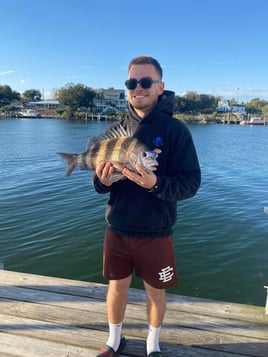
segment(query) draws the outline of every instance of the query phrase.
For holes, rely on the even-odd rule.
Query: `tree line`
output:
[[[83,84],[73,84],[71,83],[64,86],[57,90],[55,94],[55,98],[62,106],[61,110],[67,118],[73,116],[75,112],[84,111],[94,111],[94,98],[100,96],[100,90],[95,90]],[[207,115],[214,114],[217,110],[218,103],[222,100],[222,97],[205,94],[199,94],[193,91],[191,91],[182,96],[175,95],[174,111],[179,114],[198,115],[202,114]],[[25,105],[29,102],[41,101],[42,95],[40,91],[36,89],[30,89],[25,91],[21,94],[15,91],[8,85],[0,85],[0,111],[9,111],[16,110],[15,101]],[[247,113],[259,115],[268,115],[268,101],[255,98],[246,103],[239,103],[245,106]],[[238,104],[237,100],[234,98],[228,101],[230,105]]]

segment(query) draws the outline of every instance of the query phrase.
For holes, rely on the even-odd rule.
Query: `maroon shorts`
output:
[[[165,289],[175,285],[178,283],[172,236],[157,238],[135,238],[115,233],[107,229],[105,233],[103,256],[103,276],[109,280],[117,280],[125,278],[131,275],[134,271],[136,276],[141,278],[153,287],[160,289]]]

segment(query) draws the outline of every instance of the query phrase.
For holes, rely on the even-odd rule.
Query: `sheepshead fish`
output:
[[[77,165],[79,165],[81,170],[96,170],[96,168],[101,161],[113,163],[114,171],[111,177],[110,182],[111,184],[121,179],[125,178],[121,173],[124,167],[136,172],[135,166],[138,165],[148,172],[155,171],[158,165],[157,158],[161,150],[157,148],[153,150],[150,150],[136,138],[132,136],[131,132],[123,127],[121,124],[113,127],[100,136],[92,138],[89,142],[88,148],[86,152],[80,154],[62,153],[57,154],[67,162],[66,176],[70,176]]]

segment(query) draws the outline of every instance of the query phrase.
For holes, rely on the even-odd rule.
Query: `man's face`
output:
[[[141,87],[140,83],[138,83],[136,88],[132,90],[128,90],[128,99],[129,103],[133,106],[138,115],[142,118],[149,113],[156,104],[158,100],[159,95],[163,94],[164,88],[164,82],[158,83],[153,83],[151,87],[147,89]],[[133,65],[130,70],[128,76],[129,80],[133,78],[139,80],[145,77],[149,77],[154,80],[159,80],[161,79],[154,66],[150,64]]]

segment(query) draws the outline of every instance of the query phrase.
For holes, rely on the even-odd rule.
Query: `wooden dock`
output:
[[[0,357],[18,356],[29,357],[74,357],[95,356],[107,337],[106,307],[105,302],[107,287],[106,285],[0,270]],[[265,308],[169,294],[165,323],[161,331],[161,348],[165,357],[239,357],[244,356],[268,357],[268,317],[265,313]],[[136,357],[145,356],[145,342],[147,331],[144,290],[130,289],[129,296],[129,302],[123,327],[123,333],[128,342],[125,350],[122,356],[129,356]]]

